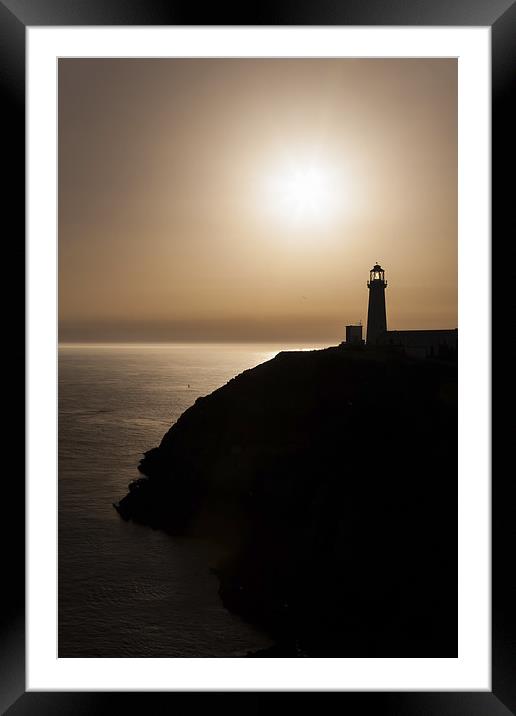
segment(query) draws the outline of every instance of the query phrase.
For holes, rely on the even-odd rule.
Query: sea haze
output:
[[[202,344],[192,345],[164,344],[120,344],[116,345],[70,344],[59,347],[58,604],[58,657],[234,657],[270,645],[269,638],[224,609],[218,595],[218,580],[210,570],[215,558],[214,546],[204,541],[174,538],[158,531],[121,520],[112,505],[127,492],[127,483],[139,476],[136,467],[143,452],[157,445],[170,426],[199,396],[206,395],[242,371],[270,359],[280,350],[308,346]]]

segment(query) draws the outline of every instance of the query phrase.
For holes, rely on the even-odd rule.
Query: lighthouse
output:
[[[366,343],[372,345],[376,344],[378,337],[387,331],[386,309],[385,298],[385,289],[387,286],[385,279],[385,272],[377,262],[370,271],[370,278],[367,284],[369,291],[368,313],[367,326]]]

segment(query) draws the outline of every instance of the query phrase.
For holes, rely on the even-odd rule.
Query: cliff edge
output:
[[[208,536],[221,544],[221,559],[217,570],[224,605],[274,634],[278,646],[262,656],[415,657],[453,657],[457,655],[457,363],[409,358],[397,353],[342,347],[315,351],[283,352],[271,360],[241,374],[185,411],[163,438],[159,446],[146,452],[139,466],[143,477],[130,485],[129,492],[116,506],[121,516],[176,534]]]

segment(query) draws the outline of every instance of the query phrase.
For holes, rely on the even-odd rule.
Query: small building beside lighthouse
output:
[[[425,357],[453,358],[457,356],[458,336],[458,329],[414,330],[388,330],[385,291],[387,287],[384,270],[377,262],[370,271],[367,285],[369,292],[368,310],[366,336],[366,345],[372,347],[377,346],[390,347],[414,356]]]
[[[346,344],[350,345],[360,346],[364,344],[364,341],[362,337],[362,324],[361,323],[357,324],[352,324],[346,325]]]

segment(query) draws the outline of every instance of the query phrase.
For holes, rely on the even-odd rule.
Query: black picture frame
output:
[[[204,8],[195,3],[151,0],[0,0],[0,82],[2,101],[4,218],[11,218],[10,243],[15,252],[9,270],[22,284],[24,267],[25,206],[25,31],[27,26],[120,25],[300,25],[490,26],[492,43],[492,259],[495,266],[504,246],[505,276],[507,269],[507,249],[503,239],[511,226],[514,184],[511,154],[516,116],[511,104],[510,81],[516,67],[516,4],[511,0],[333,0],[311,2],[262,2],[236,8],[216,2]],[[513,555],[515,551],[514,508],[511,500],[513,469],[492,471],[492,692],[339,692],[340,708],[354,715],[370,711],[383,716],[409,714],[435,716],[501,716],[516,712],[516,630]],[[4,569],[3,607],[0,616],[0,710],[10,716],[107,713],[121,711],[130,706],[152,713],[168,712],[178,706],[182,693],[25,692],[25,549],[23,447],[14,441],[4,449],[15,455],[14,467],[4,485],[2,523],[4,555],[11,557]],[[492,356],[498,359],[499,374],[512,358],[503,344],[502,308],[512,296],[511,280],[493,282],[492,302],[500,311],[492,310],[493,347]],[[10,364],[14,373],[23,371],[24,321],[5,316],[5,330],[10,338]],[[493,448],[509,451],[511,420],[493,422]],[[269,703],[267,692],[254,695],[253,706],[258,710]],[[504,383],[504,401],[510,405],[514,389],[510,381]],[[197,693],[198,706],[205,707],[208,694]],[[242,708],[240,696],[231,697],[231,708]],[[492,380],[493,396],[501,390],[501,380]],[[16,432],[21,433],[20,422],[13,419]],[[508,270],[516,278],[514,268]]]

